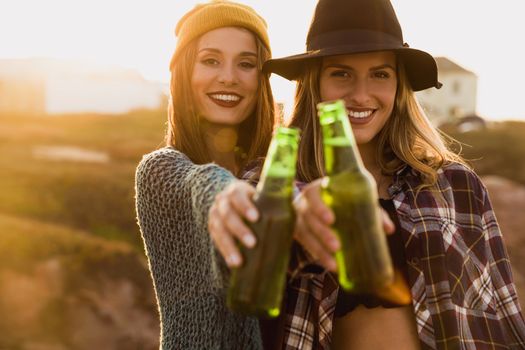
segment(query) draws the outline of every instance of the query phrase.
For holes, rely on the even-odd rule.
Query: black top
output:
[[[404,246],[401,235],[399,222],[394,205],[392,200],[380,199],[380,204],[388,213],[396,227],[395,233],[387,236],[389,250],[395,270],[401,271],[406,282],[408,279],[407,264],[405,259]],[[359,305],[363,305],[368,308],[373,308],[381,306],[387,308],[399,307],[401,305],[390,303],[372,295],[362,294],[351,294],[346,292],[341,288],[339,288],[338,296],[335,311],[335,317],[341,317],[354,310]]]

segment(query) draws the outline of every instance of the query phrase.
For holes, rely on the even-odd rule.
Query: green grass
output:
[[[525,185],[525,122],[508,121],[495,123],[486,129],[482,130],[460,133],[452,129],[444,130],[450,135],[462,143],[463,143],[462,155],[471,163],[475,170],[480,175],[498,175]]]
[[[132,252],[132,248],[128,244],[121,242],[109,242],[104,239],[94,237],[87,232],[73,229],[64,226],[43,222],[36,220],[0,214],[0,252],[0,263],[3,268],[12,268],[18,270],[24,270],[32,267],[36,263],[46,260],[50,257],[59,258],[68,258],[73,257],[84,266],[87,260],[100,261],[105,259],[114,254],[128,254]]]
[[[134,212],[134,174],[136,166],[143,155],[163,145],[166,115],[165,111],[139,111],[123,115],[82,115],[44,116],[0,115],[0,213],[48,222],[83,230],[104,238],[127,241],[140,248],[141,244]],[[40,146],[72,146],[108,154],[111,160],[107,163],[92,163],[49,160],[34,158],[33,149]]]

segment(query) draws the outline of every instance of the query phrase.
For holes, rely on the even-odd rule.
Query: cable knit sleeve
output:
[[[226,187],[235,178],[230,172],[214,164],[195,165],[183,154],[171,148],[164,148],[145,156],[138,166],[136,174],[136,207],[138,221],[145,247],[158,301],[161,321],[161,349],[260,349],[261,343],[257,320],[234,314],[225,306],[225,296],[227,276],[227,269],[222,258],[215,250],[207,230],[207,221],[208,211],[216,194]]]

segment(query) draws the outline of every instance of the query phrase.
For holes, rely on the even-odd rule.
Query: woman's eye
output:
[[[340,78],[348,78],[350,75],[347,71],[343,70],[335,70],[330,73],[330,76]]]
[[[215,59],[211,58],[208,58],[201,60],[201,64],[202,63],[206,65],[212,66],[214,65],[218,65],[219,63],[219,61]]]
[[[256,67],[255,63],[247,61],[243,62],[242,62],[239,64],[241,68],[247,69],[251,69]]]
[[[373,73],[373,76],[376,78],[383,79],[387,79],[391,76],[390,75],[388,72],[384,71],[377,71]]]

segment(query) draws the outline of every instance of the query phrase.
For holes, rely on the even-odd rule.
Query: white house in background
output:
[[[168,88],[164,84],[147,81],[137,72],[133,70],[74,61],[67,61],[48,59],[21,59],[19,60],[0,60],[0,112],[12,112],[44,114],[89,113],[125,113],[133,109],[146,108],[158,108],[167,92]]]
[[[464,68],[447,58],[443,57],[436,57],[439,74],[439,80],[443,85],[440,90],[433,88],[421,91],[416,93],[418,100],[435,126],[447,122],[455,122],[466,116],[476,115],[477,82],[477,78],[476,74]]]

